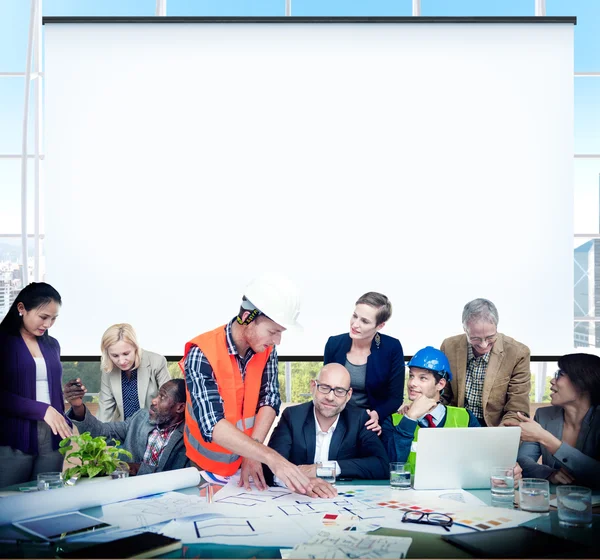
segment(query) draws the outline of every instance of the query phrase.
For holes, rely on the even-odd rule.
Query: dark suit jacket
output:
[[[363,426],[369,419],[367,412],[349,404],[340,414],[338,423],[332,437],[328,460],[337,461],[341,471],[341,476],[362,479],[385,479],[389,477],[389,460],[384,447],[377,435]],[[316,426],[312,402],[288,407],[283,412],[281,418],[270,439],[269,446],[295,465],[313,464],[316,444]],[[273,476],[265,467],[265,473],[270,484]]]
[[[380,334],[380,344],[378,348],[374,339],[371,346],[371,353],[367,360],[366,381],[366,391],[370,407],[378,412],[380,426],[384,419],[397,411],[403,400],[405,369],[403,350],[399,340],[386,335]],[[326,345],[324,353],[324,364],[335,363],[345,365],[346,355],[352,346],[352,340],[348,333],[330,337]]]
[[[575,448],[564,442],[553,456],[544,446],[536,442],[523,442],[520,447],[517,459],[523,470],[523,477],[547,478],[554,472],[562,467],[572,473],[575,478],[574,484],[581,484],[595,488],[600,488],[600,406],[590,408],[583,420]],[[563,408],[555,406],[550,406],[537,409],[534,419],[546,430],[562,441],[564,422]],[[541,454],[542,464],[537,462]]]

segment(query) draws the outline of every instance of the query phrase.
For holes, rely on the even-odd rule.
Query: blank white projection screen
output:
[[[234,317],[246,282],[262,270],[276,270],[293,278],[303,290],[302,334],[285,333],[279,355],[321,355],[328,336],[347,331],[355,300],[366,291],[382,291],[393,301],[393,316],[382,332],[399,337],[407,354],[460,332],[463,304],[477,296],[492,299],[500,309],[500,330],[529,345],[534,355],[559,354],[572,345],[573,24],[559,23],[408,24],[404,23],[52,23],[45,25],[46,145],[45,221],[47,278],[63,295],[63,310],[53,330],[65,355],[98,355],[102,331],[115,322],[129,322],[136,328],[142,347],[167,355],[182,355],[185,341]]]

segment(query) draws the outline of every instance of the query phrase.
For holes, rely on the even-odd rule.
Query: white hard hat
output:
[[[279,325],[287,329],[297,329],[302,327],[297,321],[300,309],[300,296],[296,286],[290,279],[282,275],[270,274],[264,274],[252,280],[245,288],[244,295],[254,307]]]

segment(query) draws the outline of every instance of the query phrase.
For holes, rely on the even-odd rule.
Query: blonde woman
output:
[[[149,408],[161,385],[170,379],[166,359],[158,354],[144,350],[139,346],[135,331],[131,325],[124,323],[113,325],[106,330],[101,340],[101,364],[102,374],[99,401],[98,420],[105,422],[126,420],[141,408]]]

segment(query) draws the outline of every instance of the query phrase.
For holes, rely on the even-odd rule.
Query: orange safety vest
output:
[[[212,367],[220,395],[223,401],[225,419],[249,436],[251,436],[253,430],[263,371],[271,353],[271,348],[252,356],[247,364],[244,380],[242,378],[235,355],[229,355],[224,325],[212,331],[199,335],[186,344],[185,353],[179,365],[185,375],[184,363],[192,347],[198,346]],[[198,420],[195,416],[189,391],[186,383],[186,408],[184,436],[187,457],[203,469],[221,476],[233,475],[240,468],[242,457],[213,442],[209,443],[204,440],[199,425]]]

